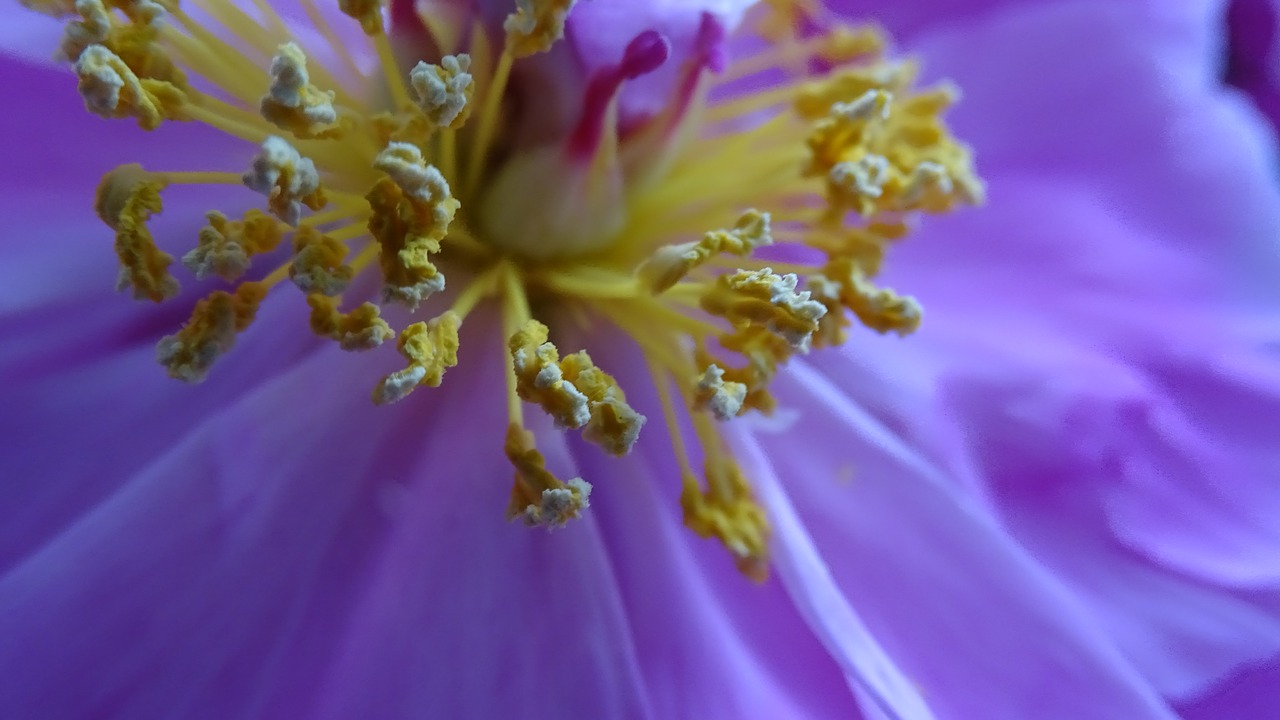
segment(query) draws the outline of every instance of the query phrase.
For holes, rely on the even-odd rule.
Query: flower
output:
[[[1197,229],[1232,220],[1224,236],[1244,243],[1274,226],[1264,207],[1275,193],[1242,149],[1269,142],[1202,77],[1208,22],[1174,13],[1161,26],[1136,7],[1084,2],[1011,9],[930,32],[905,2],[884,20],[902,29],[938,72],[958,70],[974,109],[956,116],[1012,200],[926,227],[891,253],[885,276],[915,290],[919,278],[949,307],[937,341],[878,339],[802,354],[841,339],[843,304],[872,329],[909,333],[921,318],[915,300],[870,286],[890,226],[856,236],[862,256],[798,283],[785,269],[812,264],[812,251],[762,246],[795,231],[786,210],[732,205],[777,194],[755,163],[810,133],[811,196],[828,199],[803,218],[819,230],[842,214],[943,208],[980,195],[963,150],[931,120],[951,91],[913,95],[899,65],[880,68],[893,86],[820,103],[809,125],[770,137],[769,88],[747,82],[723,100],[741,119],[690,152],[716,157],[701,174],[677,174],[679,139],[721,54],[732,16],[584,3],[564,18],[558,3],[478,8],[507,54],[455,48],[467,11],[424,2],[439,63],[400,68],[373,5],[345,1],[328,22],[365,29],[388,84],[351,103],[324,76],[348,71],[344,53],[294,52],[271,21],[247,24],[233,5],[202,5],[266,52],[252,74],[238,56],[219,54],[222,78],[277,129],[252,152],[181,123],[192,115],[235,132],[261,120],[199,101],[159,64],[149,76],[121,52],[74,51],[88,108],[131,118],[92,131],[46,90],[65,77],[7,61],[19,97],[39,99],[66,128],[39,146],[51,186],[14,189],[15,218],[59,216],[59,243],[7,242],[3,301],[14,341],[0,358],[9,386],[4,523],[0,523],[0,669],[16,714],[51,716],[720,716],[1075,717],[1154,717],[1216,701],[1214,683],[1275,652],[1266,522],[1237,512],[1268,499],[1266,487],[1231,486],[1199,534],[1151,521],[1154,501],[1180,499],[1154,470],[1114,471],[1116,459],[1170,460],[1161,422],[1185,400],[1146,380],[1152,367],[1204,377],[1204,354],[1170,365],[1167,341],[1188,327],[1257,377],[1234,385],[1230,408],[1263,407],[1271,366],[1220,322],[1238,309],[1177,301],[1235,274],[1216,247],[1167,247],[1186,236],[1149,218],[1166,211]],[[1187,131],[1230,128],[1195,170],[1244,173],[1232,193],[1171,205],[1135,179],[1205,192],[1206,178],[1169,163],[1164,145],[1137,146],[1118,169],[1096,164],[1153,127],[1152,109],[1207,101],[1212,112]],[[680,298],[738,329],[737,343],[788,361],[770,384],[695,352],[690,373],[647,383],[638,348],[669,369],[682,351]],[[208,206],[234,206],[241,184],[263,194],[257,214],[212,214],[182,263],[198,278],[260,278],[219,294],[180,295],[152,238],[193,237]],[[148,311],[107,295],[100,229],[69,209],[65,193],[97,183],[74,157],[120,165],[98,191],[98,212],[114,227],[124,290],[160,304]],[[1046,70],[1087,36],[1115,111],[1060,95],[1083,75]],[[1137,577],[1171,596],[1152,623],[1124,590]],[[707,447],[713,493],[697,494],[680,443]],[[662,241],[614,259],[600,228],[647,237],[638,224]],[[508,70],[518,122],[504,127],[488,94]],[[678,209],[696,201],[733,212],[711,224],[680,226]],[[771,60],[802,72],[840,59],[784,50]],[[1184,429],[1189,438],[1255,437],[1216,421]],[[1181,466],[1214,480],[1213,459],[1189,441]],[[298,51],[327,32],[299,5]],[[764,20],[763,9],[745,19],[776,39],[806,25]],[[688,392],[688,418],[669,418],[664,386]],[[1114,381],[1083,387],[1044,384],[1083,371]],[[1107,525],[1088,513],[1101,498],[1129,513]],[[160,362],[196,389],[165,381],[148,361],[158,338]],[[779,577],[753,586],[733,566],[759,576],[768,550]],[[867,126],[906,143],[868,153]],[[734,416],[774,399],[780,408],[769,422]],[[354,229],[317,222],[347,212],[373,216]],[[307,294],[309,307],[275,300],[289,281]],[[545,534],[501,521],[503,506],[514,518],[564,529]],[[1265,473],[1268,449],[1255,441],[1241,457]],[[172,13],[193,38],[209,26],[194,14]],[[1048,139],[1043,116],[1083,123]],[[590,318],[631,297],[642,307],[608,313],[617,327]],[[1218,546],[1225,523],[1243,529],[1244,545]],[[878,34],[854,36],[858,55],[879,53]],[[366,228],[375,240],[347,257],[344,244]],[[1022,248],[1065,257],[1060,275]],[[920,112],[924,126],[900,126],[900,106]],[[1164,33],[1199,33],[1174,54]],[[325,149],[368,137],[378,140],[348,154]],[[1157,649],[1170,640],[1194,649],[1169,659]],[[349,110],[390,105],[397,113],[381,119]],[[146,22],[153,3],[120,3]],[[634,267],[634,285],[601,272]],[[912,132],[936,142],[921,160]],[[350,307],[331,292],[380,301]],[[1086,563],[1059,551],[1097,547]],[[499,453],[491,429],[511,428]]]

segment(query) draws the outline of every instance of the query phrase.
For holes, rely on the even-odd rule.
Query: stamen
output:
[[[378,306],[368,302],[363,303],[351,312],[345,314],[338,311],[338,300],[319,294],[307,295],[307,301],[311,308],[310,323],[311,329],[318,335],[338,341],[340,348],[347,351],[363,351],[378,347],[386,340],[395,335],[390,327],[380,316],[380,310]]]
[[[289,277],[297,287],[305,293],[335,296],[345,291],[355,274],[354,268],[342,263],[349,251],[345,244],[304,224],[296,231],[293,241],[294,257],[289,270]]]
[[[770,231],[770,215],[753,209],[743,214],[732,229],[712,231],[705,234],[701,241],[661,247],[637,269],[637,275],[653,294],[659,294],[669,289],[686,276],[692,269],[701,265],[718,253],[726,252],[741,256],[748,255],[758,247],[771,244],[773,240]]]
[[[283,235],[279,222],[257,210],[249,210],[242,221],[231,221],[222,213],[213,211],[206,214],[208,223],[198,234],[198,246],[182,257],[182,263],[200,279],[215,275],[227,281],[235,281],[249,269],[251,256],[272,251],[279,245]]]
[[[595,366],[584,350],[561,359],[555,345],[548,341],[548,327],[535,320],[531,320],[508,341],[517,382],[516,389],[521,399],[538,405],[553,418],[557,426],[570,429],[585,428],[584,438],[599,445],[612,455],[625,455],[632,448],[646,419],[626,403],[625,395],[612,377]]]
[[[558,528],[581,516],[582,511],[588,508],[591,485],[580,478],[574,478],[564,484],[545,468],[545,460],[534,444],[532,434],[513,423],[508,428],[504,451],[517,472],[507,512],[508,519],[521,518],[527,525]]]
[[[736,382],[725,382],[725,369],[713,363],[707,367],[704,373],[697,382],[694,406],[698,409],[710,411],[718,420],[726,421],[735,417],[742,411],[748,388],[745,384]]]
[[[333,104],[335,93],[322,91],[311,84],[306,65],[306,56],[296,43],[290,42],[280,45],[269,69],[271,80],[268,94],[260,101],[260,110],[264,118],[280,129],[289,131],[299,138],[335,138],[342,132],[337,125],[338,117]]]
[[[80,80],[79,90],[88,110],[105,118],[134,117],[144,130],[154,130],[164,119],[185,120],[186,96],[179,88],[168,82],[138,77],[121,58],[102,45],[89,45],[79,56],[75,68]]]
[[[392,373],[383,378],[373,391],[373,401],[380,405],[399,401],[419,386],[439,387],[445,370],[457,364],[458,336],[461,320],[457,313],[447,311],[426,323],[418,322],[411,325],[401,332],[397,344],[399,351],[409,362],[407,369]]]
[[[516,60],[549,50],[563,35],[573,0],[516,0],[499,49],[484,20],[453,12],[421,19],[438,42],[427,43],[408,0],[392,8],[399,50],[435,48],[406,75],[392,52],[381,0],[339,0],[340,10],[361,22],[381,76],[362,69],[311,0],[299,0],[316,33],[293,39],[269,0],[252,0],[259,14],[231,3],[198,0],[199,20],[165,0],[21,0],[68,18],[60,50],[73,64],[89,111],[152,129],[167,120],[197,121],[259,146],[249,172],[149,172],[130,164],[104,176],[94,207],[115,232],[121,287],[157,303],[178,293],[169,255],[159,250],[147,227],[166,186],[241,183],[267,197],[267,212],[252,209],[236,220],[214,211],[182,262],[197,278],[238,282],[290,232],[292,254],[259,279],[202,298],[183,327],[157,344],[157,357],[173,377],[198,383],[253,319],[265,294],[288,279],[306,295],[311,330],[347,351],[373,350],[394,337],[405,366],[381,378],[371,392],[375,404],[398,402],[421,386],[437,386],[458,360],[460,326],[479,303],[500,293],[508,419],[504,451],[515,469],[507,515],[532,525],[558,528],[588,509],[591,484],[554,477],[523,420],[527,401],[615,456],[632,451],[647,420],[628,404],[622,388],[583,351],[562,356],[533,310],[553,306],[584,322],[600,319],[634,338],[653,379],[680,472],[685,523],[697,534],[721,540],[749,576],[764,576],[769,524],[721,435],[720,422],[777,407],[768,386],[792,355],[843,341],[853,319],[879,333],[910,334],[921,322],[918,302],[874,283],[889,246],[906,234],[917,212],[943,212],[984,198],[968,148],[953,139],[941,117],[958,95],[950,85],[915,88],[916,65],[884,60],[885,37],[875,29],[819,28],[809,0],[778,0],[781,10],[763,25],[774,46],[729,66],[724,24],[704,12],[689,60],[679,69],[664,111],[619,125],[617,98],[624,84],[668,61],[669,43],[654,30],[635,35],[616,64],[601,67],[588,79],[577,122],[561,143],[498,142],[507,124],[523,122],[508,87]],[[444,268],[463,285],[449,308],[395,332],[378,303],[340,297],[362,272],[381,272],[381,300],[417,308],[446,287]],[[777,242],[794,246],[785,263],[750,257],[757,248]],[[774,73],[759,91],[731,82],[763,72]],[[456,194],[475,200],[461,222]],[[345,75],[316,61],[324,56],[345,64]],[[682,423],[692,426],[698,443],[687,448]],[[733,226],[717,230],[727,210],[739,214]],[[271,57],[266,84],[260,62]],[[473,113],[478,127],[462,131]]]
[[[369,230],[382,246],[381,258],[384,280],[384,299],[397,301],[415,310],[421,301],[445,288],[445,277],[429,259],[431,254],[438,253],[460,203],[452,197],[448,183],[435,167],[427,165],[417,146],[404,143],[390,143],[376,159],[373,166],[390,176],[377,182],[367,197],[373,214],[369,222]]]
[[[162,338],[157,346],[157,358],[171,377],[195,384],[204,380],[213,363],[233,347],[237,334],[247,328],[254,318],[266,290],[262,283],[243,283],[232,293],[217,291],[198,302],[188,323],[176,334]]]
[[[506,44],[516,59],[548,51],[552,45],[563,37],[565,23],[568,15],[576,0],[516,0],[517,10],[506,18],[503,26],[507,35]]]
[[[269,209],[280,219],[291,226],[297,226],[304,205],[313,210],[320,210],[327,203],[316,168],[312,160],[302,157],[292,145],[280,137],[270,136],[262,143],[260,152],[255,156],[250,170],[241,177],[248,188],[267,196]]]
[[[777,275],[769,268],[757,271],[742,271],[729,275],[722,275],[702,298],[702,307],[710,313],[726,318],[738,328],[756,325],[762,326],[784,338],[793,349],[807,351],[810,337],[817,328],[818,322],[826,312],[826,308],[819,302],[811,300],[809,291],[796,292],[798,280],[795,274]]]
[[[371,35],[383,34],[383,21],[382,14],[383,0],[338,0],[339,9],[345,14],[357,20],[366,34]]]
[[[464,124],[469,114],[469,102],[474,91],[474,81],[469,71],[472,60],[468,54],[446,55],[439,64],[418,63],[410,73],[410,81],[420,107],[435,127],[455,129]]]
[[[146,224],[152,215],[160,213],[163,208],[160,193],[165,184],[156,181],[138,164],[119,166],[103,177],[96,192],[95,209],[99,218],[116,231],[115,248],[121,267],[116,290],[132,288],[134,297],[159,302],[177,295],[180,286],[167,270],[174,258],[158,249]]]

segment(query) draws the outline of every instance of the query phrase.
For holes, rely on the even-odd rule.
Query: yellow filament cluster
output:
[[[748,22],[771,44],[730,67],[719,81],[690,62],[677,70],[695,75],[689,107],[677,103],[625,138],[618,133],[618,108],[611,107],[594,156],[570,158],[561,147],[522,148],[508,89],[516,60],[548,50],[563,34],[573,0],[516,0],[500,32],[478,17],[469,28],[447,28],[443,17],[423,18],[440,55],[400,62],[385,33],[382,1],[336,0],[341,11],[358,22],[378,70],[370,75],[311,0],[300,5],[316,32],[292,38],[267,2],[256,0],[257,17],[224,0],[189,0],[209,19],[198,22],[172,2],[81,0],[47,5],[70,17],[60,50],[75,67],[87,108],[103,117],[132,119],[149,131],[168,121],[197,121],[245,141],[248,172],[152,171],[128,164],[108,173],[97,191],[96,212],[114,230],[121,288],[158,303],[180,293],[170,255],[159,248],[146,223],[161,210],[160,192],[173,185],[240,185],[263,196],[237,220],[214,210],[181,262],[200,282],[233,284],[196,300],[189,322],[157,344],[157,357],[172,376],[197,383],[249,325],[266,295],[289,280],[305,296],[311,330],[347,351],[369,351],[393,338],[406,366],[381,378],[371,392],[375,404],[396,403],[421,386],[437,387],[458,360],[461,324],[482,301],[496,299],[506,346],[507,426],[503,450],[515,470],[507,516],[536,526],[561,527],[587,510],[592,486],[581,478],[557,479],[523,421],[527,402],[613,456],[628,454],[647,419],[629,404],[621,386],[583,350],[562,356],[540,315],[550,309],[589,328],[604,321],[631,338],[650,372],[680,473],[683,520],[698,535],[719,539],[747,575],[764,577],[770,526],[724,436],[726,421],[777,407],[769,385],[791,358],[848,341],[855,323],[879,333],[907,334],[918,328],[922,311],[916,300],[874,283],[890,247],[909,233],[917,216],[983,200],[968,149],[952,137],[941,117],[957,96],[950,86],[916,89],[914,64],[887,60],[882,32],[834,24],[817,36],[802,37],[800,19],[821,10],[809,0],[772,0]],[[564,247],[523,249],[484,221],[505,212],[515,228],[555,227],[538,239]],[[378,303],[354,296],[370,291],[415,313],[444,297],[449,306],[395,329]],[[584,178],[567,202],[539,182],[547,178]],[[551,225],[538,212],[573,208]],[[313,61],[335,56],[338,67]],[[772,255],[783,244],[800,250]]]

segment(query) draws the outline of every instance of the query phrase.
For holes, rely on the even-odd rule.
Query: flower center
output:
[[[214,210],[181,264],[200,280],[215,277],[230,286],[197,301],[188,324],[158,342],[157,357],[172,377],[198,383],[251,323],[262,300],[289,282],[306,296],[312,330],[351,351],[373,350],[394,337],[406,366],[373,384],[374,403],[397,403],[421,386],[435,387],[458,361],[459,328],[482,301],[499,306],[509,357],[506,373],[509,420],[503,449],[516,470],[508,514],[534,525],[561,526],[586,509],[591,485],[579,477],[564,482],[549,470],[524,419],[530,405],[615,456],[633,449],[647,420],[629,405],[622,387],[583,350],[563,355],[536,313],[545,300],[573,307],[632,336],[648,367],[682,475],[681,504],[690,529],[723,542],[747,573],[764,573],[769,524],[720,433],[721,423],[776,406],[767,386],[790,356],[845,342],[852,317],[877,332],[910,333],[921,320],[917,302],[873,283],[887,247],[907,233],[912,216],[982,201],[967,149],[952,138],[939,117],[955,98],[949,86],[917,89],[912,63],[888,61],[878,32],[838,26],[807,36],[792,4],[779,1],[751,16],[767,47],[727,66],[724,24],[705,13],[692,52],[677,61],[666,38],[646,30],[582,81],[576,115],[564,130],[533,141],[521,138],[529,116],[542,112],[519,79],[553,71],[538,65],[563,34],[573,0],[518,0],[499,32],[483,23],[392,10],[405,29],[394,49],[382,6],[373,0],[338,0],[343,19],[304,0],[305,32],[297,32],[262,0],[245,10],[219,0],[195,0],[196,17],[169,0],[79,0],[70,14],[60,53],[73,63],[87,109],[106,118],[131,118],[148,131],[172,121],[202,123],[247,142],[245,173],[125,165],[106,174],[99,188],[95,210],[115,230],[120,288],[156,303],[175,298],[180,286],[146,225],[168,185],[239,184],[265,196],[265,207],[234,219]],[[627,83],[667,63],[679,63],[665,110],[643,118],[622,118],[618,98]],[[395,331],[381,314],[389,302],[424,317]],[[376,276],[379,303],[359,296],[357,278]],[[335,20],[359,23],[365,42],[348,42]],[[409,50],[426,55],[405,71],[398,62]]]

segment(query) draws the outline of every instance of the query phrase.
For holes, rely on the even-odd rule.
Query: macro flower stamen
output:
[[[855,323],[878,333],[909,334],[922,320],[919,303],[874,281],[891,246],[909,233],[913,217],[982,201],[968,149],[952,138],[941,116],[958,96],[951,86],[916,89],[914,64],[886,58],[887,37],[876,28],[837,26],[808,38],[787,25],[781,10],[762,19],[772,44],[745,58],[729,58],[725,20],[704,12],[690,54],[674,59],[672,42],[656,30],[643,30],[582,78],[580,104],[553,137],[530,145],[519,131],[528,98],[518,66],[554,49],[574,16],[572,0],[518,0],[500,27],[441,13],[405,31],[430,34],[438,49],[420,58],[388,36],[416,16],[408,4],[339,0],[359,41],[345,44],[312,2],[301,7],[312,32],[297,33],[263,1],[255,18],[228,2],[192,0],[192,13],[167,4],[81,1],[70,17],[62,52],[76,68],[88,110],[163,133],[167,122],[198,122],[244,142],[243,172],[152,172],[130,164],[108,173],[98,191],[97,212],[115,231],[122,289],[158,303],[180,296],[172,260],[146,228],[169,184],[240,186],[251,208],[231,214],[211,209],[180,264],[198,282],[231,285],[207,290],[184,327],[160,340],[156,355],[171,376],[198,383],[249,328],[260,306],[294,290],[300,322],[345,352],[386,351],[392,337],[404,364],[370,383],[373,403],[390,405],[459,377],[461,328],[482,303],[497,306],[501,338],[485,353],[504,348],[507,424],[492,433],[515,471],[507,516],[536,526],[561,527],[588,509],[592,478],[559,479],[537,448],[538,431],[526,424],[525,404],[548,416],[547,428],[576,432],[606,455],[623,458],[648,439],[645,416],[626,400],[636,378],[598,364],[595,341],[561,352],[558,308],[588,327],[610,325],[634,342],[654,384],[678,467],[683,521],[700,536],[718,539],[748,576],[762,577],[768,562],[769,522],[723,435],[724,423],[775,410],[770,384],[793,356],[847,341]],[[628,83],[676,61],[665,109],[638,116],[624,105]],[[787,80],[753,88],[762,72]]]

